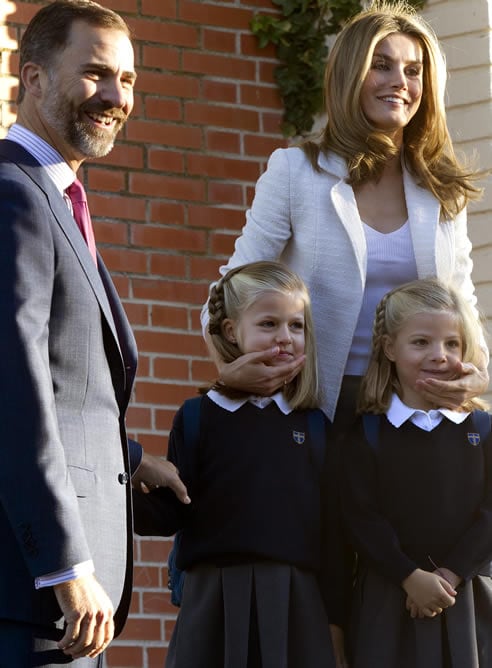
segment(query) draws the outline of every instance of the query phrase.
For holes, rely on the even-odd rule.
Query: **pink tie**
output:
[[[65,190],[71,201],[75,220],[87,244],[94,261],[97,265],[97,259],[95,239],[86,197],[85,189],[80,181],[77,179]]]

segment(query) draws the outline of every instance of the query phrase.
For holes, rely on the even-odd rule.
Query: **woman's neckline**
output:
[[[369,224],[364,222],[365,221],[361,221],[364,227],[379,235],[385,236],[389,236],[393,234],[395,234],[403,230],[409,223],[408,218],[404,223],[395,229],[387,232],[383,232],[379,230],[378,230]]]

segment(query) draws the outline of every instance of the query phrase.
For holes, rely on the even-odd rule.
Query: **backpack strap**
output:
[[[378,450],[379,440],[380,418],[381,416],[379,414],[367,413],[363,413],[362,418],[363,426],[365,438],[371,447],[375,452]]]
[[[314,409],[309,412],[307,417],[308,421],[308,430],[312,445],[312,456],[317,470],[321,473],[323,469],[326,452],[326,443],[327,439],[326,426],[326,421],[324,415],[320,409]]]
[[[480,439],[483,443],[488,437],[490,433],[491,429],[491,418],[490,414],[486,411],[477,409],[472,412],[472,419],[475,430],[480,434]]]

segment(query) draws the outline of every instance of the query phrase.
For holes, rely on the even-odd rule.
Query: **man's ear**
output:
[[[382,343],[381,343],[383,351],[386,357],[391,361],[395,362],[394,350],[394,346],[393,341],[389,335],[383,335],[382,339]]]
[[[43,80],[47,77],[43,69],[40,65],[29,61],[23,65],[20,75],[26,91],[32,96],[37,98],[41,97],[43,85]]]
[[[227,318],[222,321],[222,329],[224,337],[231,343],[236,344],[237,342],[235,331],[235,323],[231,318]]]

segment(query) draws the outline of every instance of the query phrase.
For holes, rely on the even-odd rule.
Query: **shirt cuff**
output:
[[[70,581],[82,576],[88,575],[94,573],[94,565],[92,560],[88,560],[70,568],[55,572],[35,578],[35,588],[39,589],[56,585],[61,583]]]

